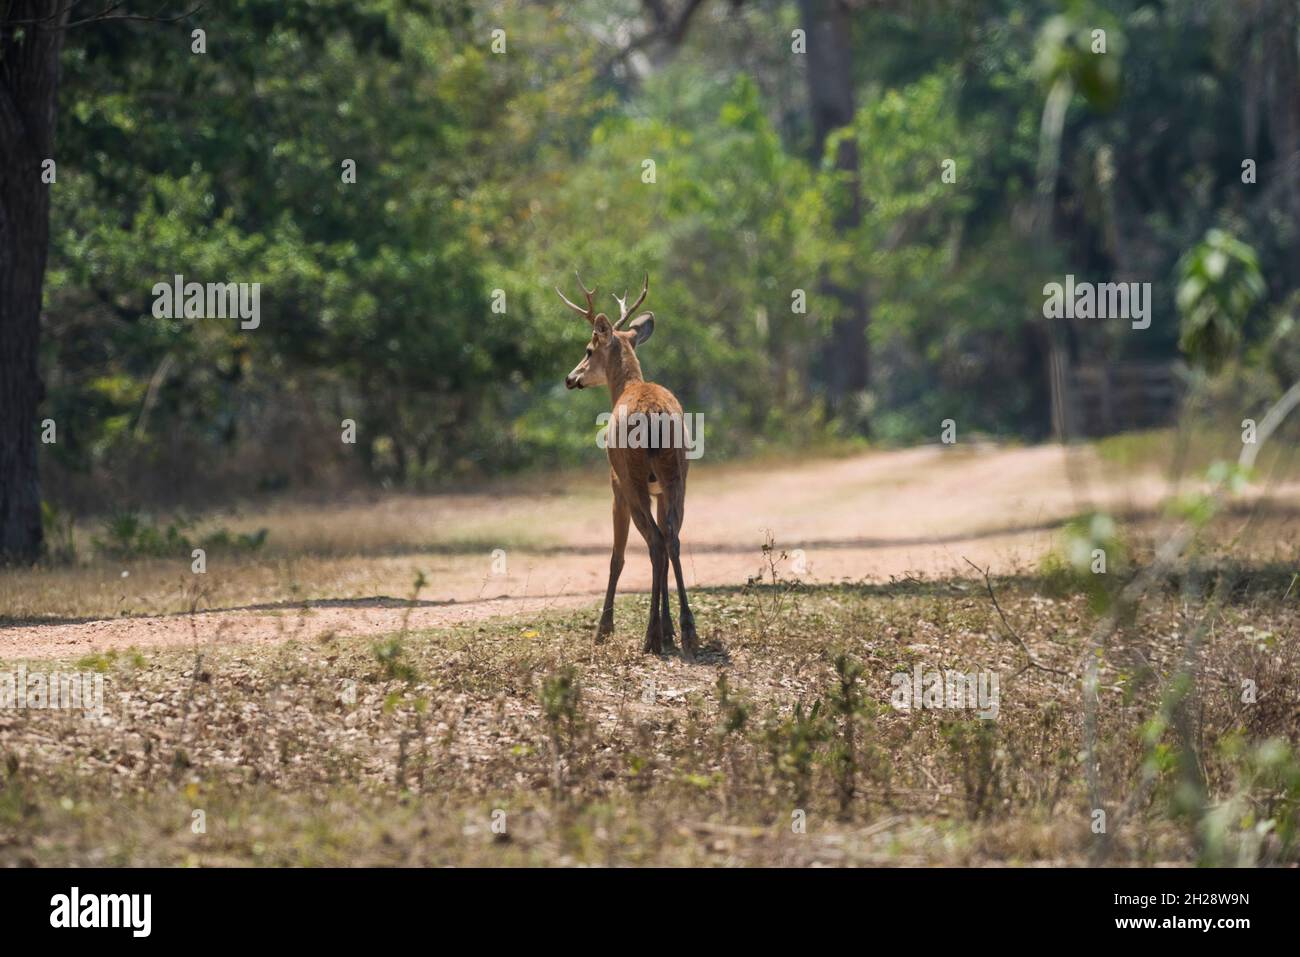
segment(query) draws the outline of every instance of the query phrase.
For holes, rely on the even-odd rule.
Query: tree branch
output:
[[[1044,665],[1037,660],[1024,641],[1012,627],[1000,606],[990,580],[989,571],[985,569],[981,569],[971,561],[963,556],[963,560],[983,576],[987,592],[1007,634],[1018,645],[1025,655],[1028,662],[1026,667],[1033,667],[1043,671],[1064,676],[1070,677],[1069,672]]]
[[[97,15],[69,23],[67,27],[73,27],[90,23],[116,21],[139,21],[168,24],[178,22],[187,19],[202,10],[205,5],[206,0],[201,0],[192,8],[186,12],[169,17],[160,17],[161,7],[158,14],[146,15],[125,13],[114,15],[106,15],[126,1],[120,0]]]
[[[643,0],[643,8],[654,25],[652,29],[633,39],[606,62],[600,70],[600,74],[608,74],[615,67],[625,62],[634,53],[661,41],[674,50],[684,41],[691,21],[708,0],[688,0],[674,16],[665,0]]]
[[[160,23],[173,23],[189,18],[203,9],[207,0],[201,0],[188,11],[172,16],[162,16],[162,6],[154,14],[114,13],[126,4],[127,0],[114,0],[98,12],[83,18],[62,23],[55,26],[46,26],[46,24],[56,23],[71,12],[73,8],[86,0],[72,0],[68,4],[43,17],[20,19],[7,19],[0,22],[0,26],[33,26],[43,32],[55,32],[87,24],[114,21],[138,21]]]

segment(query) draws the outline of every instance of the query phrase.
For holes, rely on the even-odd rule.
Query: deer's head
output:
[[[597,312],[594,303],[596,290],[586,288],[578,275],[578,282],[586,300],[585,308],[571,301],[556,287],[556,292],[567,306],[582,316],[592,325],[592,335],[586,347],[585,356],[565,379],[566,388],[577,389],[607,384],[610,369],[616,366],[624,369],[630,363],[639,375],[639,365],[635,356],[635,348],[649,338],[654,328],[654,314],[650,312],[643,313],[623,328],[629,317],[644,301],[648,293],[648,273],[639,296],[629,307],[625,297],[614,297],[619,306],[620,317],[613,323],[606,314]]]

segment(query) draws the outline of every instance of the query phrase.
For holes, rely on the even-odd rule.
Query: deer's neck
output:
[[[639,363],[632,348],[621,343],[608,365],[607,372],[607,380],[610,387],[612,402],[615,408],[625,389],[631,384],[644,381]]]

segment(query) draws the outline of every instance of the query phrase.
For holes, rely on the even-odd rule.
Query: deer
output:
[[[587,306],[576,305],[557,286],[555,290],[566,306],[585,318],[593,330],[583,358],[564,380],[568,390],[608,385],[612,400],[612,413],[608,424],[606,445],[613,496],[613,543],[607,587],[601,617],[595,632],[595,643],[602,643],[614,630],[614,598],[623,566],[630,521],[647,543],[652,565],[652,596],[643,652],[660,655],[674,644],[673,625],[669,609],[668,565],[671,561],[678,593],[683,658],[692,662],[697,652],[697,636],[680,562],[680,531],[683,524],[688,462],[682,442],[650,444],[655,447],[623,447],[611,439],[641,416],[643,421],[662,422],[671,415],[684,431],[683,408],[670,390],[644,379],[636,350],[651,337],[655,326],[654,313],[648,311],[627,322],[648,296],[648,272],[639,296],[629,307],[626,294],[613,297],[619,306],[619,319],[613,322],[595,307],[596,288],[588,289],[575,272]]]

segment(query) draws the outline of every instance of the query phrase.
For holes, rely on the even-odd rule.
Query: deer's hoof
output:
[[[602,618],[597,627],[594,634],[594,640],[596,644],[600,644],[604,643],[608,636],[614,632],[614,625],[612,617]]]
[[[643,648],[643,653],[648,653],[658,655],[662,655],[663,649],[662,634],[657,630],[652,631],[648,631]]]
[[[698,651],[698,641],[696,631],[693,622],[691,623],[683,623],[682,628],[682,655],[685,660],[694,661]]]

